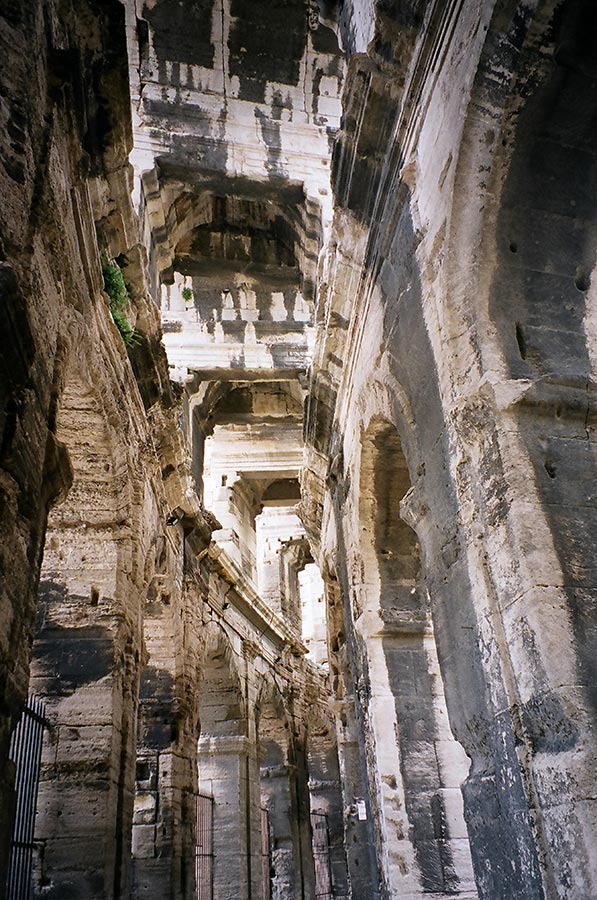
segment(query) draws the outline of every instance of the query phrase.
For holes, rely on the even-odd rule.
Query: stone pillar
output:
[[[272,900],[295,900],[297,881],[301,881],[295,868],[295,853],[294,848],[297,824],[292,815],[293,807],[290,782],[294,774],[285,763],[261,768],[261,796],[263,806],[268,810],[270,827],[271,849]]]
[[[251,900],[254,880],[253,867],[252,826],[254,795],[251,782],[255,756],[254,747],[246,736],[233,735],[201,738],[199,742],[198,755],[199,790],[213,797],[213,874],[214,896],[220,900]]]
[[[4,260],[0,266],[0,291],[2,298],[0,317],[0,529],[3,538],[2,559],[2,585],[0,592],[0,896],[4,897],[4,886],[12,833],[14,798],[14,766],[8,758],[11,734],[18,721],[27,696],[31,642],[47,512],[50,505],[66,493],[72,480],[72,473],[66,452],[47,425],[51,400],[51,384],[32,380],[31,366],[35,353],[35,343],[29,324],[26,299],[19,285],[15,270]],[[49,355],[35,377],[53,369],[55,362]],[[28,47],[33,47],[34,33],[28,28],[22,35]],[[51,339],[43,341],[50,354]]]
[[[145,745],[138,759],[132,838],[133,872],[131,895],[135,900],[152,900],[157,896],[167,896],[181,900],[192,900],[194,893],[194,847],[191,843],[195,811],[194,793],[190,788],[193,779],[188,760],[171,747],[149,750]]]
[[[311,734],[309,738],[309,786],[311,811],[324,813],[327,817],[330,872],[335,900],[341,900],[348,897],[348,883],[347,860],[344,845],[344,822],[342,797],[338,759],[335,737],[330,730],[334,726],[330,726],[323,734]]]
[[[103,624],[69,628],[54,621],[42,631],[36,645],[32,689],[45,698],[49,725],[43,751],[36,826],[36,839],[40,848],[40,881],[35,895],[50,898],[119,898],[128,892],[134,773],[136,710],[138,691],[138,652],[131,641]]]
[[[292,784],[295,792],[296,838],[294,850],[296,871],[300,876],[300,883],[295,886],[295,895],[298,900],[315,900],[315,874],[312,847],[312,833],[310,817],[310,798],[307,756],[304,744],[301,740],[294,748],[294,755],[296,766],[296,774]]]
[[[367,771],[364,747],[364,728],[362,712],[355,704],[354,688],[346,639],[345,614],[342,592],[336,578],[328,571],[325,578],[326,607],[331,680],[336,700],[334,707],[341,804],[342,834],[336,841],[336,858],[341,855],[348,877],[347,894],[367,900],[377,900],[380,896],[380,880],[375,850],[375,838],[366,775]]]
[[[133,826],[133,875],[131,895],[134,900],[152,900],[157,896],[166,896],[173,900],[195,900],[195,847],[194,834],[196,779],[197,717],[193,701],[193,676],[196,670],[193,642],[188,639],[189,628],[185,629],[187,610],[176,581],[162,573],[152,580],[144,612],[144,632],[147,663],[141,676],[135,804]]]
[[[364,764],[363,749],[360,739],[361,734],[354,708],[353,698],[346,698],[341,705],[338,744],[343,801],[343,813],[344,847],[351,895],[366,900],[380,900],[379,876],[375,851],[373,823],[367,785],[363,773]]]
[[[272,741],[270,733],[267,740],[260,738],[261,774],[261,804],[269,813],[271,869],[272,900],[313,900],[315,885],[310,822],[310,810],[307,769],[304,751],[291,745],[286,749],[283,744]]]
[[[255,663],[258,653],[258,646],[250,640],[243,640],[242,652],[245,663],[245,701],[247,713],[246,719],[250,750],[246,757],[247,839],[248,843],[249,878],[251,886],[251,900],[260,900],[264,895],[264,887],[262,873],[262,850],[261,817],[262,797],[260,781],[260,768],[258,754],[257,724],[255,714],[258,693]]]

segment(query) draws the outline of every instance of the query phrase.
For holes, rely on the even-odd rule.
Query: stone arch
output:
[[[269,760],[272,765],[287,765],[291,752],[291,717],[281,691],[273,679],[264,677],[256,704],[256,716],[257,730],[260,747],[259,755],[263,758]]]
[[[38,624],[32,659],[32,690],[45,699],[49,724],[39,793],[37,835],[44,847],[41,869],[42,882],[59,895],[69,887],[82,897],[99,892],[117,896],[128,882],[134,788],[135,730],[141,646],[139,619],[134,613],[133,556],[130,537],[133,491],[128,453],[117,440],[115,405],[100,362],[82,334],[77,333],[79,340],[64,356],[57,383],[61,386],[52,419],[56,441],[66,449],[73,474],[72,485],[65,498],[49,512],[40,582]],[[74,841],[78,853],[69,851]],[[81,809],[89,811],[81,820]]]
[[[399,504],[411,488],[409,473],[400,438],[394,426],[384,419],[373,418],[362,438],[360,467],[359,508],[362,554],[366,589],[368,599],[377,591],[379,616],[387,622],[396,617],[411,617],[420,623],[425,617],[425,606],[421,586],[421,564],[419,543],[416,533],[400,516]]]
[[[198,690],[199,732],[201,740],[234,735],[246,735],[247,731],[245,704],[237,663],[237,658],[227,635],[223,628],[213,623],[207,626],[203,647]]]
[[[597,261],[597,211],[588,199],[597,187],[597,173],[593,159],[596,151],[597,98],[595,90],[597,70],[591,42],[597,38],[597,18],[594,5],[586,0],[569,0],[559,5],[552,22],[553,58],[541,67],[532,93],[525,97],[502,155],[507,156],[508,166],[501,192],[495,235],[497,262],[490,291],[489,314],[498,327],[510,377],[521,378],[543,377],[559,373],[570,378],[586,379],[592,371],[584,325],[592,274]],[[553,330],[557,330],[558,340],[553,339]]]
[[[452,197],[445,251],[446,288],[441,297],[442,343],[456,348],[447,361],[455,382],[470,385],[492,370],[489,382],[508,384],[507,395],[484,389],[457,418],[455,440],[463,465],[455,482],[456,490],[473,486],[475,527],[486,531],[500,551],[488,554],[486,541],[470,541],[465,551],[472,581],[483,585],[481,591],[459,584],[458,618],[438,610],[439,642],[453,646],[457,637],[461,653],[444,652],[450,718],[474,762],[464,790],[479,892],[536,899],[566,891],[572,879],[581,895],[594,891],[594,875],[570,873],[569,860],[579,852],[578,836],[591,828],[583,791],[576,794],[563,785],[582,784],[592,770],[590,739],[583,744],[574,722],[595,720],[595,698],[585,686],[595,684],[592,607],[584,602],[587,581],[575,566],[584,551],[595,508],[574,487],[594,470],[594,453],[584,437],[579,388],[596,364],[588,336],[595,294],[596,229],[594,207],[588,200],[595,188],[596,57],[589,49],[597,24],[592,3],[571,0],[547,6],[544,15],[529,16],[521,3],[513,19],[504,21],[496,7],[484,40],[453,173]],[[553,810],[564,802],[569,812],[569,838],[554,821]],[[509,27],[519,33],[506,61],[500,50]],[[480,812],[488,802],[496,803],[501,815],[487,823]],[[503,880],[511,859],[524,856],[530,864],[514,868],[509,880]],[[530,516],[516,511],[516,496],[524,493]],[[475,481],[490,471],[491,481],[476,492]],[[492,75],[498,70],[509,73],[497,89]],[[560,735],[577,744],[571,756]],[[488,865],[489,847],[503,850]],[[484,644],[494,649],[485,659],[478,646]],[[461,266],[464,255],[476,261],[473,266]],[[506,575],[501,559],[514,561]],[[554,639],[562,650],[553,654]]]
[[[241,178],[235,181],[233,190],[225,195],[209,186],[198,190],[195,186],[181,190],[176,179],[174,189],[163,189],[169,201],[161,210],[167,228],[152,230],[152,238],[159,252],[158,265],[160,278],[165,283],[171,282],[176,268],[180,266],[180,251],[193,234],[200,239],[202,232],[216,234],[221,229],[223,212],[227,224],[238,233],[244,232],[248,235],[271,236],[270,251],[273,244],[296,268],[301,290],[305,298],[312,300],[316,281],[317,260],[323,236],[322,208],[319,200],[307,194],[302,183],[292,182],[269,192],[255,186]],[[164,187],[168,181],[168,173],[159,173],[154,169],[143,174],[146,196],[151,197],[156,181]],[[265,247],[253,248],[251,256],[259,257]]]
[[[282,541],[279,552],[280,562],[280,610],[285,619],[299,629],[306,648],[308,658],[327,664],[327,647],[326,618],[324,596],[325,587],[318,567],[314,561],[309,543],[304,534]]]
[[[232,382],[212,381],[206,387],[201,384],[196,392],[191,392],[189,404],[189,429],[192,446],[193,464],[193,472],[197,484],[203,492],[204,485],[205,442],[213,437],[215,428],[219,426],[227,426],[243,419],[266,417],[272,413],[272,400],[275,407],[275,414],[281,417],[285,415],[292,416],[299,420],[302,414],[301,388],[291,381],[271,382]]]
[[[393,422],[381,416],[373,416],[362,435],[359,474],[359,521],[362,582],[354,597],[354,614],[360,640],[364,643],[369,688],[365,693],[369,709],[366,721],[373,734],[377,759],[369,759],[378,780],[373,786],[373,807],[384,836],[379,852],[382,864],[388,867],[390,885],[397,883],[392,860],[401,859],[403,883],[411,882],[413,891],[457,893],[470,881],[470,862],[457,823],[463,824],[460,787],[467,770],[464,754],[447,727],[443,686],[439,670],[419,538],[402,514],[413,489],[401,438]],[[457,809],[456,819],[448,823],[447,806]]]
[[[193,414],[193,422],[203,421],[194,429],[193,444],[194,465],[198,476],[200,466],[203,489],[203,502],[215,515],[221,526],[214,538],[234,561],[250,576],[262,595],[274,603],[279,612],[279,561],[275,545],[281,540],[295,536],[302,528],[295,513],[299,490],[297,476],[301,461],[300,386],[290,381],[255,381],[214,383],[204,393]],[[277,483],[278,496],[264,499],[265,494],[273,483]]]

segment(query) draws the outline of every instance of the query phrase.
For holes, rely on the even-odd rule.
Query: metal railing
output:
[[[271,900],[271,864],[269,814],[267,809],[262,807],[261,810],[261,861],[263,894],[263,900]]]
[[[45,723],[45,707],[42,701],[35,697],[30,697],[11,739],[9,757],[16,764],[15,792],[16,798],[14,823],[7,881],[7,900],[29,900],[31,893],[31,877],[33,861],[35,820],[38,791],[43,734]]]
[[[213,900],[213,808],[214,802],[213,797],[205,794],[196,794],[196,874],[197,900]]]
[[[312,812],[311,817],[313,854],[315,870],[315,894],[316,900],[333,900],[333,895],[330,862],[328,827],[327,814],[318,812]]]

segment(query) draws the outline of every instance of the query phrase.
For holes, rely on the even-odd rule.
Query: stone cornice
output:
[[[246,756],[250,755],[255,757],[256,748],[253,742],[245,735],[231,735],[229,736],[210,736],[200,737],[198,744],[198,755],[208,755],[236,754]]]

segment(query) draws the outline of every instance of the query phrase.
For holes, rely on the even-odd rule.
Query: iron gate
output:
[[[213,797],[203,794],[196,794],[196,857],[195,862],[196,872],[197,900],[213,900]]]
[[[19,722],[11,738],[9,757],[16,765],[15,785],[15,814],[7,881],[7,900],[29,900],[31,889],[31,876],[33,860],[35,819],[38,791],[43,734],[45,706],[42,701],[35,697],[29,697]]]
[[[267,808],[261,808],[261,861],[262,873],[263,895],[263,900],[271,900],[271,869],[270,846],[269,821],[269,814]]]
[[[316,900],[333,900],[330,859],[327,814],[314,811],[311,816],[313,854],[315,870],[315,894]]]

